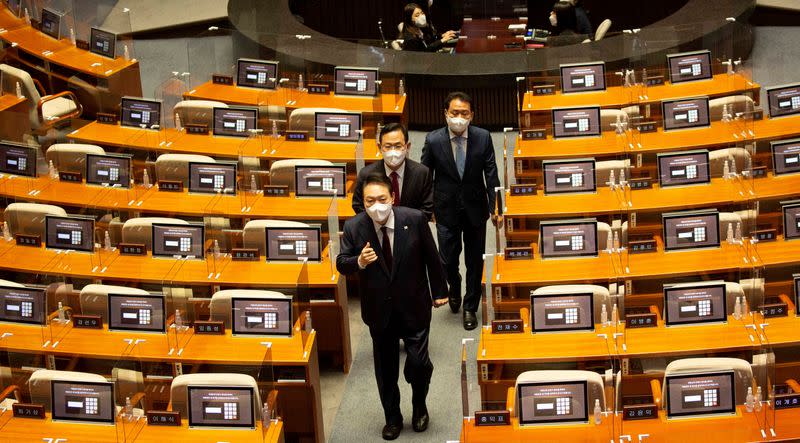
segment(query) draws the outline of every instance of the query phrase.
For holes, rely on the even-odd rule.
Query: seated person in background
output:
[[[456,35],[455,31],[450,30],[439,36],[432,24],[427,22],[426,15],[418,5],[413,3],[408,3],[404,9],[404,18],[403,25],[400,37],[403,41],[403,50],[409,51],[426,52],[435,52],[442,48],[447,41],[454,39]]]
[[[547,46],[563,46],[580,43],[590,36],[578,33],[578,28],[575,8],[571,2],[567,1],[560,1],[555,3],[552,10],[549,18],[550,22],[554,29],[547,41]]]
[[[589,19],[588,14],[586,10],[583,5],[583,0],[568,0],[573,6],[575,10],[576,19],[577,25],[577,34],[588,34],[590,37],[594,34],[591,23]]]

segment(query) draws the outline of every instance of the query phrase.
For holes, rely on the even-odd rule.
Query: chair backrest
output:
[[[131,399],[137,393],[144,392],[144,380],[143,373],[139,371],[116,367],[112,369],[112,379],[115,383],[115,391],[116,403],[122,405],[126,405],[126,398],[130,397]]]
[[[724,164],[731,159],[732,157],[736,165],[736,170],[739,174],[744,168],[747,163],[747,159],[751,157],[750,152],[743,148],[725,148],[712,151],[709,152],[709,166],[711,177],[722,177],[724,172]]]
[[[210,130],[213,126],[213,108],[228,108],[227,104],[222,102],[210,100],[184,100],[178,102],[173,108],[172,116],[173,122],[176,115],[180,116],[180,121],[182,125],[191,124],[206,125]]]
[[[287,228],[308,227],[308,224],[300,222],[284,220],[251,220],[244,225],[243,232],[243,244],[244,248],[257,249],[262,256],[266,254],[266,235],[265,228],[270,227]]]
[[[665,371],[664,380],[662,384],[663,395],[662,406],[664,410],[668,409],[669,394],[667,396],[666,377],[676,375],[730,370],[734,371],[735,395],[735,400],[737,404],[743,404],[746,398],[747,388],[752,387],[753,381],[753,374],[751,364],[745,360],[736,358],[714,357],[712,358],[691,358],[676,360],[668,364]]]
[[[42,98],[34,83],[33,79],[29,73],[25,71],[6,64],[0,64],[0,77],[2,77],[2,91],[11,94],[16,94],[16,84],[19,83],[23,95],[27,98],[27,102],[29,117],[32,129],[38,129],[42,124],[38,116],[37,105]]]
[[[612,25],[612,21],[609,19],[604,19],[600,24],[597,29],[595,33],[595,41],[602,40]]]
[[[211,157],[203,155],[191,154],[162,154],[156,160],[155,168],[157,180],[179,181],[183,182],[183,187],[188,187],[189,162],[198,162],[215,163],[215,160]]]
[[[315,115],[317,112],[332,113],[343,113],[348,111],[336,108],[299,108],[294,110],[290,113],[288,126],[290,130],[308,131],[311,136],[314,136],[315,132]]]
[[[183,419],[188,419],[188,386],[213,386],[252,387],[254,391],[253,404],[254,415],[257,421],[261,419],[261,401],[257,383],[255,379],[251,376],[246,374],[230,373],[198,373],[179,375],[173,379],[170,390],[172,410],[180,413]]]
[[[105,154],[105,150],[99,146],[88,144],[78,144],[61,143],[51,145],[47,150],[45,156],[48,162],[52,161],[54,165],[59,171],[76,172],[84,173],[86,162],[86,154],[97,154],[101,155]]]
[[[17,287],[21,288],[25,286],[24,285],[8,280],[0,279],[0,286],[13,287]]]
[[[45,218],[47,215],[62,216],[67,216],[66,210],[58,206],[34,203],[11,203],[6,208],[3,215],[4,219],[7,224],[12,235],[20,234],[33,235],[38,235],[44,240],[46,226],[45,225]]]
[[[601,109],[600,113],[601,125],[601,131],[612,131],[616,130],[615,123],[616,125],[617,117],[619,116],[621,123],[628,123],[628,115],[625,111],[618,109]]]
[[[96,315],[101,317],[104,323],[108,323],[108,294],[147,295],[150,293],[142,289],[129,287],[99,284],[89,284],[81,289],[79,297],[81,312],[87,315]]]
[[[725,105],[727,105],[730,113],[732,117],[736,117],[736,113],[749,112],[754,110],[755,106],[755,102],[750,96],[744,95],[734,95],[732,96],[721,97],[709,100],[709,117],[711,121],[718,121],[722,119]]]
[[[540,287],[533,291],[532,297],[552,295],[566,295],[584,293],[593,293],[593,308],[594,322],[599,323],[601,318],[602,306],[606,305],[607,312],[610,318],[613,306],[613,299],[610,294],[609,289],[602,286],[582,284],[576,284],[572,285],[555,285]]]
[[[615,175],[615,183],[619,183],[620,173],[621,170],[625,170],[626,177],[630,178],[630,159],[625,159],[623,160],[609,160],[596,162],[595,166],[596,176],[596,184],[598,188],[604,186],[609,181],[610,173],[613,171]]]
[[[28,386],[32,403],[45,405],[46,411],[52,411],[51,396],[51,383],[53,380],[62,381],[85,382],[105,382],[107,381],[103,376],[95,374],[81,372],[41,369],[32,373],[28,381]]]
[[[399,51],[403,51],[403,46],[404,40],[402,39],[396,39],[391,41],[391,45],[392,49]]]
[[[517,377],[515,384],[515,398],[519,399],[519,389],[521,384],[532,383],[550,383],[555,384],[569,382],[587,382],[587,405],[589,417],[592,414],[595,402],[599,399],[601,410],[605,411],[605,407],[606,403],[603,377],[599,374],[591,371],[577,370],[537,370],[524,372]],[[515,413],[518,418],[520,413],[521,407],[533,408],[532,404],[528,405],[515,405]]]
[[[286,159],[273,162],[270,167],[270,185],[283,185],[288,186],[290,192],[296,191],[295,174],[295,166],[331,166],[334,164],[328,160],[308,159]]]
[[[155,223],[161,223],[183,225],[189,224],[186,220],[174,218],[156,217],[140,217],[130,219],[124,222],[122,226],[122,242],[127,243],[131,243],[144,244],[148,250],[152,250],[152,225]]]
[[[231,290],[222,290],[213,294],[209,304],[210,316],[210,321],[221,321],[225,323],[225,327],[231,329],[231,311],[232,305],[231,298],[251,298],[255,299],[272,297],[273,298],[278,297],[287,298],[285,294],[276,291],[258,290],[233,289]]]
[[[598,250],[601,251],[606,249],[608,242],[609,238],[613,235],[610,225],[604,222],[597,222],[597,234]]]

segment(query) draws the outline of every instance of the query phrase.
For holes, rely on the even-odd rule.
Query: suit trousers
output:
[[[398,385],[399,369],[399,340],[403,340],[406,352],[406,360],[404,368],[404,378],[412,386],[412,403],[415,407],[424,406],[433,370],[433,365],[430,359],[428,350],[430,326],[418,331],[412,331],[405,328],[393,317],[386,328],[381,331],[376,331],[370,328],[373,345],[373,354],[375,374],[381,403],[384,410],[386,423],[401,424],[403,419],[400,407],[400,393]]]
[[[466,275],[466,290],[463,299],[463,309],[474,313],[479,309],[482,293],[483,254],[485,253],[486,233],[485,222],[479,226],[470,225],[467,215],[463,212],[459,217],[460,223],[455,226],[447,226],[436,222],[439,251],[446,271],[450,294],[450,298],[459,298],[461,289],[461,276],[459,270],[459,261],[462,248],[462,236],[465,257]]]

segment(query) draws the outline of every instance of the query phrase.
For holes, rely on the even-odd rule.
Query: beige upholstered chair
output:
[[[243,232],[243,244],[245,248],[258,249],[261,255],[266,255],[266,235],[265,228],[269,227],[288,228],[308,227],[308,224],[300,222],[283,220],[251,220],[244,225]]]
[[[12,235],[20,234],[33,235],[37,235],[44,239],[45,231],[45,218],[47,215],[64,216],[68,215],[63,208],[52,205],[33,203],[11,203],[6,208],[3,215],[4,219],[7,224]]]
[[[16,287],[20,288],[24,287],[24,285],[8,280],[0,279],[0,286],[11,287]]]
[[[189,162],[196,162],[215,163],[215,160],[211,157],[203,155],[191,154],[162,154],[156,159],[155,168],[157,180],[178,181],[183,182],[184,187],[188,189]]]
[[[567,295],[583,293],[593,293],[593,298],[594,322],[599,323],[601,318],[602,306],[605,305],[609,318],[612,311],[614,298],[612,298],[608,288],[596,285],[575,284],[573,285],[556,285],[540,287],[533,291],[532,296],[535,297],[540,296],[563,295]]]
[[[29,390],[32,403],[45,405],[45,411],[52,411],[51,396],[51,382],[55,380],[60,381],[89,382],[105,382],[107,381],[103,376],[95,374],[81,372],[41,369],[32,373],[28,381]]]
[[[45,156],[49,164],[51,160],[58,171],[78,172],[84,174],[87,154],[97,154],[101,155],[105,154],[105,150],[99,146],[87,144],[80,144],[61,143],[51,145],[47,150]]]
[[[228,108],[227,104],[222,102],[209,100],[184,100],[178,102],[173,109],[172,116],[173,120],[177,114],[180,118],[181,125],[191,124],[206,125],[210,130],[213,126],[213,108]]]
[[[251,298],[255,299],[266,298],[284,298],[291,299],[291,297],[275,291],[259,290],[233,289],[231,290],[222,290],[213,294],[209,305],[210,315],[210,320],[215,321],[221,321],[225,323],[225,327],[231,329],[231,313],[232,305],[231,298]]]
[[[255,419],[260,421],[261,417],[261,398],[256,380],[250,375],[234,373],[197,373],[195,374],[187,374],[176,376],[172,382],[170,390],[171,398],[171,410],[180,413],[183,419],[188,419],[188,386],[239,387],[252,387],[254,392],[253,401],[253,408]]]
[[[731,158],[733,158],[736,164],[736,172],[740,174],[747,164],[747,160],[751,157],[750,153],[744,148],[725,148],[712,151],[709,152],[710,173],[712,177],[722,177],[724,170],[724,163]]]
[[[79,297],[80,301],[81,313],[88,315],[100,315],[104,323],[108,323],[108,294],[149,295],[149,293],[143,289],[121,286],[98,284],[89,284],[81,289]]]
[[[295,177],[295,166],[330,166],[334,164],[328,160],[305,159],[286,159],[273,162],[270,168],[270,185],[284,185],[288,186],[290,192],[294,192],[296,188]]]
[[[598,41],[603,39],[609,30],[612,25],[612,21],[609,19],[604,19],[598,26],[595,33],[594,40]]]
[[[183,219],[159,217],[140,217],[126,220],[122,227],[122,242],[127,243],[131,243],[144,244],[148,250],[152,250],[152,224],[159,223],[183,225],[188,225],[189,223]]]
[[[666,381],[667,376],[699,373],[725,371],[731,370],[734,372],[735,396],[737,404],[743,404],[746,398],[747,388],[753,386],[753,374],[751,364],[743,359],[731,358],[715,357],[713,358],[691,358],[676,360],[667,365],[665,372],[664,380],[662,384],[662,390],[664,397],[662,403],[662,408],[667,411],[668,407],[669,397],[667,394]]]
[[[619,183],[620,175],[620,170],[625,170],[626,177],[630,178],[630,159],[625,159],[623,160],[609,160],[596,162],[595,166],[596,176],[596,184],[598,188],[604,186],[609,181],[610,173],[613,171],[615,175],[615,183]]]
[[[718,121],[722,119],[725,105],[728,105],[728,110],[732,117],[736,117],[736,113],[750,112],[754,110],[755,106],[755,102],[751,97],[744,95],[734,95],[709,100],[709,117],[711,121]]]
[[[2,79],[2,92],[16,94],[16,84],[20,85],[22,94],[27,98],[29,116],[31,127],[34,131],[45,130],[73,118],[79,117],[82,112],[82,107],[74,93],[67,91],[52,95],[46,95],[41,86],[37,84],[28,72],[5,64],[0,64],[0,71]]]

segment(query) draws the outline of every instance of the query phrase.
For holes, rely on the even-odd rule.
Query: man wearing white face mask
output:
[[[433,210],[433,189],[429,168],[407,157],[411,147],[406,128],[398,123],[389,123],[381,129],[378,139],[378,145],[384,161],[374,162],[364,167],[359,173],[353,194],[352,207],[356,214],[364,211],[362,188],[363,181],[367,176],[377,173],[383,173],[392,182],[392,195],[396,206],[403,206],[421,210],[430,221]]]
[[[362,319],[369,328],[373,343],[374,368],[385,419],[382,435],[387,441],[397,438],[403,427],[403,418],[400,408],[400,393],[397,383],[399,375],[399,340],[403,340],[406,352],[404,375],[412,390],[412,427],[417,433],[427,429],[429,421],[426,399],[433,369],[428,350],[429,335],[432,306],[438,307],[447,303],[447,287],[442,264],[425,215],[420,210],[392,206],[392,184],[386,176],[379,172],[363,178],[362,187],[363,202],[366,210],[345,222],[340,252],[336,261],[338,271],[345,275],[358,273]]]

